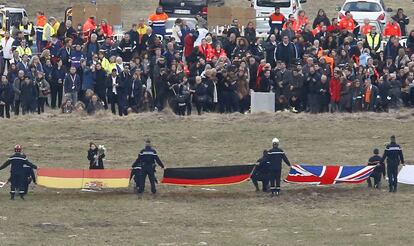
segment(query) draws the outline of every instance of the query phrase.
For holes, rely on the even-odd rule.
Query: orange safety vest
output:
[[[282,25],[285,19],[285,16],[282,14],[281,13],[277,15],[274,13],[270,15],[270,20],[272,25]]]

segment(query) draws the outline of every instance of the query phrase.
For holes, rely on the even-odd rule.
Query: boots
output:
[[[11,198],[10,196],[10,200],[14,200],[15,194],[14,192],[10,192]]]

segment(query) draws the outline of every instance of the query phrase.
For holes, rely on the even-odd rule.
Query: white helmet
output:
[[[279,144],[279,139],[277,138],[273,138],[272,143],[273,144]]]

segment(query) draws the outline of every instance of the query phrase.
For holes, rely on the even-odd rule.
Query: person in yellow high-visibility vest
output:
[[[56,19],[54,17],[50,17],[48,21],[44,26],[43,29],[42,40],[45,44],[47,43],[52,41],[52,37],[55,33],[56,35],[55,29],[53,27],[54,23],[55,25]],[[47,45],[43,46],[45,47]]]
[[[28,46],[32,46],[35,34],[35,29],[33,23],[29,22],[29,20],[26,16],[22,18],[22,22],[19,26],[19,30],[23,33],[28,45]]]
[[[30,57],[32,56],[32,52],[31,48],[27,46],[27,42],[24,38],[20,43],[19,47],[18,45],[16,49],[16,50],[18,53],[20,58],[22,58],[23,55],[28,55]]]

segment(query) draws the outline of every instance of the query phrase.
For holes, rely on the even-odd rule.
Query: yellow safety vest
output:
[[[55,32],[56,34],[60,26],[60,24],[57,20],[53,26],[52,26]]]
[[[49,29],[50,35],[51,38],[55,33],[56,35],[56,33],[53,27],[48,23],[46,23],[43,29],[42,40],[44,41],[48,41],[46,35],[46,34],[48,31]]]
[[[371,50],[375,49],[375,47],[379,46],[378,50],[375,50],[375,52],[378,52],[380,49],[380,34],[377,33],[373,38],[371,35],[372,34],[367,34],[366,38],[367,42],[368,45]]]
[[[21,57],[26,54],[26,55],[31,56],[32,54],[32,52],[30,48],[28,47],[24,48],[20,46],[19,45],[16,49],[17,53],[18,51],[19,57]]]
[[[28,32],[28,40],[31,41],[33,40],[33,37],[31,35],[33,27],[34,26],[30,23],[28,23],[27,28],[26,30],[23,25],[21,25],[19,26],[19,30],[23,32],[26,31]]]

